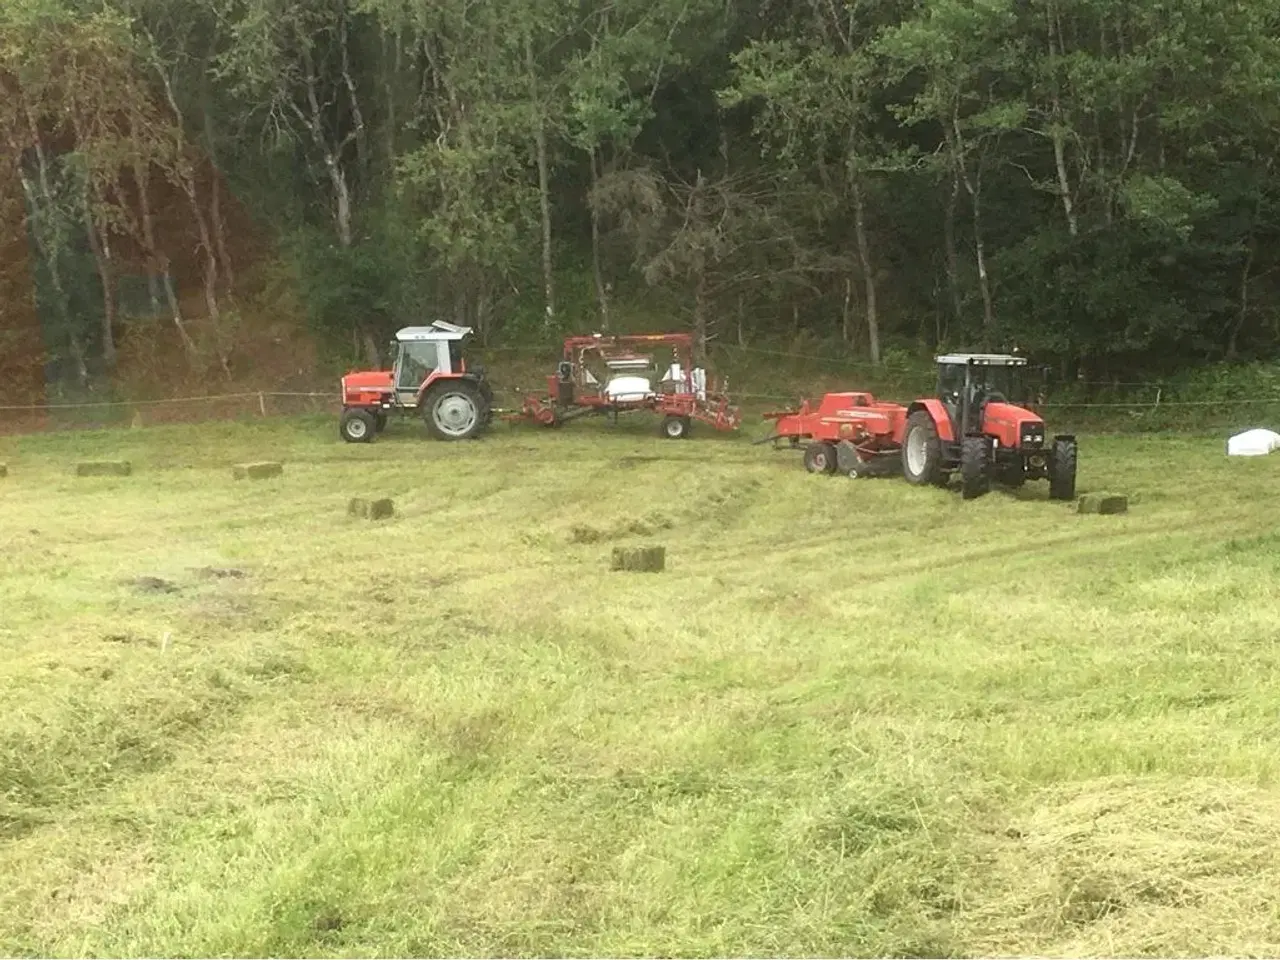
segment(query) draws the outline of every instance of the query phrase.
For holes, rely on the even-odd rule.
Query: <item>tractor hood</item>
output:
[[[391,392],[393,387],[393,373],[389,371],[360,371],[347,374],[342,378],[343,390],[364,391]]]
[[[382,406],[388,403],[393,392],[393,373],[389,371],[360,371],[350,373],[342,378],[342,395],[344,405],[357,406]]]
[[[986,404],[984,418],[987,423],[1005,426],[1018,427],[1025,423],[1043,423],[1042,418],[1024,407],[1004,402],[993,401]]]
[[[986,404],[983,416],[984,432],[995,436],[1004,447],[1034,451],[1043,448],[1046,441],[1045,424],[1042,418],[1026,408],[1008,403],[995,401]]]

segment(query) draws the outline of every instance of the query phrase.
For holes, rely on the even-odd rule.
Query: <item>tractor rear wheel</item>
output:
[[[1049,471],[1050,486],[1049,495],[1052,500],[1072,500],[1075,496],[1077,464],[1077,445],[1074,437],[1059,437],[1055,439]]]
[[[926,410],[918,410],[908,418],[902,445],[902,464],[905,477],[911,483],[919,485],[931,484],[945,487],[949,477],[942,469],[942,448],[937,429],[931,414]]]
[[[476,436],[485,424],[487,406],[480,391],[473,382],[465,379],[451,379],[437,384],[430,389],[424,399],[423,411],[428,429],[433,436],[442,440],[463,440]]]
[[[961,460],[962,498],[973,499],[988,493],[991,486],[993,453],[991,439],[985,436],[969,436],[962,439]]]
[[[670,415],[663,420],[661,427],[662,436],[669,439],[687,439],[690,433],[690,418]]]
[[[360,408],[347,408],[341,415],[339,426],[340,437],[347,442],[354,443],[368,443],[374,440],[377,430],[375,415],[368,411]]]
[[[813,442],[806,447],[804,455],[804,465],[806,470],[811,473],[833,474],[837,468],[837,454],[833,445],[825,442]]]

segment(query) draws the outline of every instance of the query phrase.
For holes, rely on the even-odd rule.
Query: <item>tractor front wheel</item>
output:
[[[339,425],[341,438],[350,443],[365,443],[372,442],[378,430],[375,417],[370,411],[358,408],[350,408],[343,411]]]
[[[806,470],[811,473],[833,474],[837,468],[837,454],[833,445],[825,442],[813,442],[806,447],[804,455],[804,465]]]
[[[918,410],[908,418],[902,448],[902,461],[903,471],[908,482],[919,485],[931,484],[944,487],[949,478],[942,468],[942,449],[936,425],[931,414],[926,410]]]
[[[1074,437],[1066,436],[1055,438],[1049,472],[1050,485],[1049,496],[1055,500],[1071,500],[1075,498],[1077,463],[1077,445]]]
[[[963,438],[961,450],[961,463],[962,495],[963,499],[973,499],[988,493],[991,487],[992,469],[992,444],[990,438],[983,436],[971,436]]]
[[[477,435],[485,424],[486,404],[480,390],[470,381],[463,379],[444,381],[433,387],[424,399],[423,410],[428,429],[435,438],[443,440],[458,440],[469,439]]]
[[[661,426],[662,436],[669,439],[684,439],[689,437],[691,424],[689,418],[671,415],[666,417]]]

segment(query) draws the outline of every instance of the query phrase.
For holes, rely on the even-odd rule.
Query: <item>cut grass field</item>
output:
[[[648,424],[498,430],[480,443],[431,443],[407,422],[367,447],[340,443],[332,418],[17,437],[0,442],[9,475],[0,480],[0,954],[157,956],[274,955],[1273,955],[1280,951],[1280,683],[1276,459],[1227,461],[1220,437],[1081,438],[1080,491],[1124,491],[1134,499],[1124,516],[1079,516],[1046,498],[1044,484],[971,502],[895,479],[853,481],[805,474],[796,455],[709,435],[664,442]],[[665,543],[665,573],[611,573],[613,546]],[[86,457],[131,460],[132,476],[74,478],[70,465]],[[378,523],[346,515],[349,497],[393,497],[398,515]],[[282,478],[233,481],[234,462],[282,459]]]

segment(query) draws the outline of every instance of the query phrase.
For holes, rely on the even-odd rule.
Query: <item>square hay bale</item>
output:
[[[1126,513],[1128,508],[1128,499],[1125,495],[1111,494],[1087,494],[1080,497],[1077,502],[1076,509],[1077,514],[1113,515]]]
[[[646,547],[615,547],[612,556],[611,569],[615,571],[646,572],[662,572],[665,567],[665,546],[648,546]]]
[[[373,520],[388,518],[394,516],[394,503],[389,497],[370,501],[359,498],[354,498],[349,501],[348,508],[348,515]]]
[[[280,462],[264,461],[236,465],[233,469],[233,477],[238,480],[243,479],[264,479],[282,475],[283,466]]]
[[[75,475],[81,477],[120,476],[129,476],[131,472],[131,463],[127,461],[84,461],[76,464]]]

